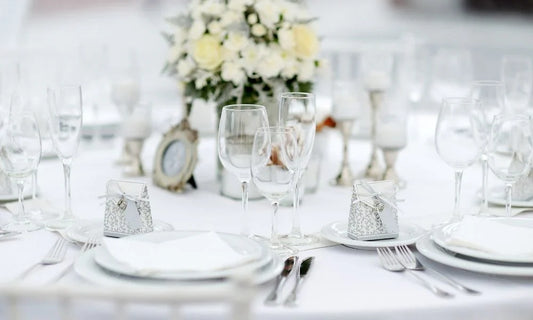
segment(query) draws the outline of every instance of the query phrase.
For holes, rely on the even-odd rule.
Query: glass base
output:
[[[31,218],[34,221],[44,222],[57,219],[60,217],[60,212],[46,211],[39,209],[29,209],[31,210],[27,210],[27,213]]]
[[[296,236],[292,235],[288,234],[290,235],[285,235],[280,237],[281,242],[289,246],[304,246],[314,244],[320,241],[319,238],[313,235],[308,235]]]
[[[254,236],[248,237],[262,243],[269,247],[272,251],[278,255],[282,256],[289,255],[294,255],[298,253],[298,250],[282,243],[281,242],[276,244],[271,243],[269,238],[257,235],[252,235]]]
[[[44,227],[43,226],[43,225],[29,221],[17,221],[9,223],[6,225],[2,226],[2,230],[10,232],[30,232],[38,230]]]
[[[74,217],[70,217],[72,218],[64,218],[48,221],[46,224],[46,228],[53,231],[62,230],[66,229],[72,226],[79,220]]]

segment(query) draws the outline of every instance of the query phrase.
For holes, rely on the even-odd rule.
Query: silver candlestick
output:
[[[389,148],[382,148],[384,159],[386,166],[385,170],[381,179],[384,180],[389,180],[394,181],[399,188],[403,188],[406,186],[406,182],[398,176],[395,166],[398,154],[401,149],[393,148],[395,149]]]
[[[378,156],[377,147],[375,142],[376,134],[377,112],[383,101],[384,97],[384,91],[380,90],[369,90],[370,101],[371,111],[371,137],[372,147],[370,160],[363,174],[363,177],[370,180],[380,180],[383,174],[383,169],[381,165],[378,160]]]
[[[354,120],[341,120],[336,123],[340,129],[343,139],[343,158],[340,171],[338,175],[331,182],[332,185],[341,186],[352,186],[354,179],[354,177],[350,168],[349,159],[349,154],[348,150],[349,146],[349,138],[352,132]]]
[[[126,139],[125,146],[125,151],[130,160],[130,162],[124,167],[123,174],[130,177],[137,176],[144,176],[144,171],[141,158],[141,155],[144,142],[144,139],[140,138],[136,138],[134,139]]]

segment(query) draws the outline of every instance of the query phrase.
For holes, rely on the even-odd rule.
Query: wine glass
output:
[[[533,78],[531,61],[528,56],[512,55],[507,55],[502,58],[501,73],[501,79],[504,85],[505,93],[505,101],[508,108],[520,112],[525,112],[530,98],[532,87],[532,76]]]
[[[12,109],[2,136],[0,148],[0,164],[3,170],[7,175],[17,186],[18,194],[19,212],[14,215],[15,221],[3,226],[3,229],[7,231],[26,232],[39,230],[42,226],[31,221],[25,211],[23,195],[25,181],[37,167],[41,156],[41,139],[39,130],[35,118],[31,112],[16,110]]]
[[[438,118],[435,136],[435,143],[437,152],[444,161],[455,170],[455,197],[453,215],[451,221],[456,221],[461,219],[460,206],[461,183],[463,170],[473,164],[479,157],[481,152],[475,136],[472,121],[471,111],[478,102],[474,100],[466,98],[445,98],[442,103],[441,109]]]
[[[271,203],[273,207],[272,224],[270,244],[272,249],[282,249],[284,248],[279,239],[277,229],[277,213],[280,200],[287,196],[293,188],[294,177],[297,167],[297,148],[293,130],[281,127],[264,127],[258,129],[255,135],[252,152],[251,165],[251,170],[253,181],[256,186],[259,190]]]
[[[314,236],[302,234],[299,214],[300,194],[302,183],[302,178],[309,161],[313,147],[316,128],[316,117],[315,96],[311,93],[290,92],[281,94],[279,109],[279,124],[284,127],[293,128],[297,144],[297,167],[295,175],[294,191],[293,196],[293,217],[291,233],[282,240],[291,245],[302,245],[319,241]]]
[[[505,111],[504,94],[504,90],[503,83],[499,81],[476,81],[471,84],[469,97],[478,101],[479,103],[474,105],[472,110],[473,114],[474,133],[476,134],[482,153],[480,158],[482,165],[482,188],[483,202],[479,213],[484,215],[488,214],[488,178],[487,145],[492,119],[497,115]]]
[[[225,169],[236,176],[241,183],[242,189],[242,209],[243,213],[241,234],[253,237],[253,234],[250,232],[247,213],[248,195],[248,189],[251,178],[251,158],[255,132],[262,127],[268,127],[268,120],[265,107],[260,105],[244,104],[236,104],[223,107],[220,119],[218,137],[218,154],[221,162]]]
[[[77,85],[66,85],[52,89],[48,88],[48,102],[50,118],[50,132],[55,150],[63,165],[65,185],[65,209],[62,216],[56,220],[50,221],[47,226],[52,228],[63,229],[74,223],[76,219],[72,211],[71,202],[71,191],[70,178],[71,166],[73,158],[76,155],[81,134],[80,133],[82,125],[82,94],[81,87]]]
[[[531,117],[526,115],[520,114],[508,115],[502,114],[495,117],[492,123],[488,145],[488,161],[490,169],[497,177],[505,182],[506,200],[506,216],[511,217],[512,189],[512,185],[522,176],[528,173],[530,166],[533,149],[533,135]]]

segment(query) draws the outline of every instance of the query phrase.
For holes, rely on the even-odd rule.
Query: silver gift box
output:
[[[107,183],[106,190],[106,205],[104,221],[104,236],[119,237],[136,234],[147,233],[153,231],[153,225],[148,190],[146,184],[133,182],[111,180]]]
[[[352,200],[349,217],[347,234],[351,239],[360,240],[377,240],[397,238],[399,230],[396,201],[396,187],[393,181],[385,181],[372,182],[358,181],[353,186]]]

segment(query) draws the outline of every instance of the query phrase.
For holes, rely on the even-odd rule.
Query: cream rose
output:
[[[318,51],[319,42],[317,37],[313,30],[307,26],[299,24],[292,27],[293,33],[295,46],[294,48],[297,55],[302,58],[311,58],[315,56]]]
[[[193,58],[201,68],[208,70],[213,70],[217,68],[222,62],[223,58],[222,48],[220,44],[218,39],[213,36],[209,35],[204,35],[194,43],[193,52]]]

